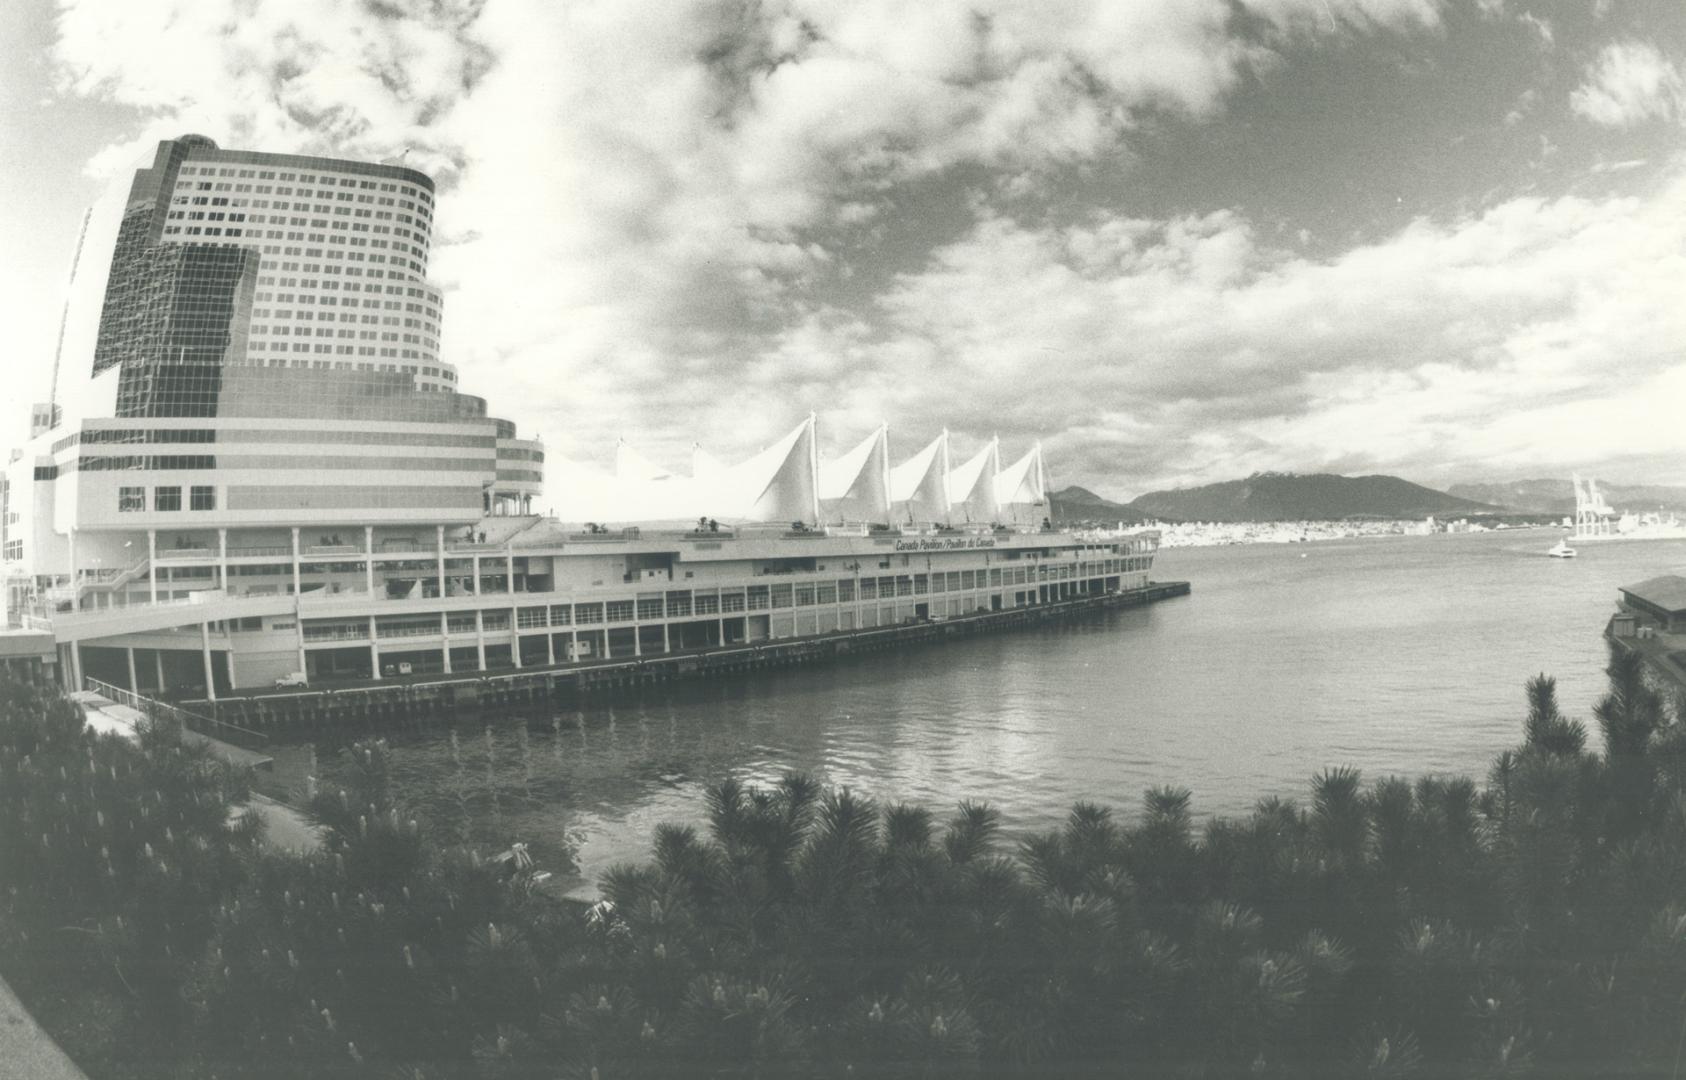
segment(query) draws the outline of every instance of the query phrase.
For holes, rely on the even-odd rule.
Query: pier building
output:
[[[1039,445],[1003,469],[995,439],[952,467],[947,431],[899,467],[883,426],[838,460],[822,464],[813,416],[752,460],[729,466],[698,451],[691,477],[666,476],[624,447],[617,476],[597,488],[571,483],[558,499],[575,525],[532,512],[546,475],[544,449],[459,386],[458,370],[438,355],[444,297],[427,279],[435,187],[427,175],[405,166],[223,149],[193,134],[160,144],[154,157],[86,216],[72,273],[49,401],[31,408],[31,434],[0,476],[0,543],[8,625],[51,636],[52,671],[78,690],[91,678],[118,689],[195,698],[586,665],[943,620],[1127,593],[1147,586],[1157,535],[1085,537],[1052,528]]]

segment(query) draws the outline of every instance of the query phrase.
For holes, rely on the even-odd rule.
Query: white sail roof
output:
[[[970,459],[948,473],[947,482],[952,516],[961,522],[974,523],[992,523],[999,520],[996,482],[999,471],[999,439],[994,438]]]
[[[947,490],[948,462],[948,433],[946,429],[917,455],[891,469],[891,496],[898,521],[916,523],[947,523],[949,519],[949,499]]]
[[[693,443],[692,452],[692,477],[699,479],[717,476],[726,470],[727,466],[722,461],[706,451],[699,443]]]
[[[1002,521],[1019,524],[1037,524],[1047,515],[1047,481],[1042,459],[1041,443],[1037,442],[1025,455],[998,474],[995,483],[995,492]]]
[[[623,439],[619,439],[616,444],[615,475],[619,480],[642,481],[654,480],[671,476],[671,471],[652,462],[634,449]]]
[[[821,463],[819,492],[822,512],[827,522],[888,522],[892,520],[887,432],[887,424],[883,424],[842,457]]]
[[[567,521],[613,523],[684,519],[687,515],[669,509],[677,489],[665,481],[647,480],[624,480],[617,476],[577,463],[557,460],[547,468],[558,517]]]
[[[692,476],[676,475],[639,454],[623,440],[616,445],[614,474],[554,458],[550,468],[556,513],[566,521],[688,525],[703,516],[725,522],[898,522],[918,525],[997,522],[1036,526],[1048,515],[1048,484],[1039,443],[1006,469],[1000,467],[999,440],[992,441],[958,468],[949,468],[949,436],[946,430],[914,456],[893,468],[889,467],[887,425],[879,427],[843,456],[822,466],[818,460],[816,418],[811,414],[779,440],[744,462],[728,466],[694,445]]]
[[[787,435],[749,460],[726,470],[706,483],[721,508],[710,512],[710,516],[752,521],[818,523],[819,517],[815,417],[811,414]]]

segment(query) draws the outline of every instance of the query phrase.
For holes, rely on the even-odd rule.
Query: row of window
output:
[[[83,455],[76,460],[75,467],[78,471],[181,470],[213,469],[217,467],[215,455],[142,455],[96,456]]]
[[[425,256],[425,237],[405,227],[337,221],[310,222],[310,227],[354,232],[397,236],[407,241],[412,239],[418,246],[413,248],[404,243],[393,243],[393,247]],[[178,221],[262,225],[266,223],[266,216],[236,211],[173,210],[167,213],[167,220]],[[318,243],[329,242],[325,233],[271,229],[261,233],[254,228],[251,235],[255,237],[261,235],[267,238]],[[295,230],[306,229],[306,219],[271,215],[267,219],[269,225],[292,225]],[[332,243],[346,243],[345,237],[334,237]],[[375,241],[371,246],[386,247],[386,243]],[[359,244],[365,241],[352,237],[351,244]],[[241,235],[233,229],[227,235]]]
[[[322,312],[319,321],[328,322],[338,321],[345,323],[368,325],[407,326],[413,329],[420,328],[421,321],[394,315],[363,314],[359,312],[348,311],[342,313]],[[257,316],[254,312],[255,317],[288,319],[296,321],[318,321],[316,312],[301,310],[296,315],[290,310],[284,309],[274,315]],[[252,324],[251,332],[255,334],[265,333],[268,323]],[[285,332],[284,328],[276,332]],[[307,334],[310,328],[304,328]]]
[[[227,208],[219,212],[213,209],[188,214],[195,218],[205,213],[212,213],[211,220],[221,220],[221,214],[241,210],[240,219],[244,220],[244,212],[247,208],[305,213],[313,209],[311,203],[303,202],[292,204],[286,201],[252,200],[236,198],[178,195],[172,201],[172,205],[183,207],[203,206],[209,208]],[[323,205],[314,206],[315,212],[326,215],[369,219],[379,221],[395,221],[412,226],[418,224],[411,215],[384,210],[377,211],[359,207]],[[272,215],[268,217],[269,223],[303,226],[308,222],[315,228],[328,228],[328,218],[310,219],[286,216]],[[172,211],[169,216],[173,218],[181,217],[182,211]],[[382,199],[381,205],[395,205],[391,199]],[[255,215],[254,220],[260,222],[265,220],[265,215]],[[401,235],[411,235],[408,229],[399,229]],[[419,232],[417,238],[426,239]]]
[[[317,264],[305,264],[302,269],[304,273],[320,273],[330,275],[343,274],[349,277],[365,276],[377,279],[381,278],[404,279],[404,275],[399,272],[388,273],[380,268],[364,268]],[[268,272],[261,275],[258,279],[259,288],[275,286],[312,288],[317,286],[317,282],[311,279],[279,278],[272,276],[275,268],[272,264],[265,267]],[[347,282],[341,285],[325,278],[320,284],[323,289],[343,288],[347,291],[356,291],[356,282]],[[440,294],[430,290],[425,292],[418,290],[409,295],[425,295],[431,302],[440,303]],[[367,291],[380,291],[378,286],[369,286]],[[261,292],[256,298],[262,300],[267,299]],[[294,271],[300,270],[298,266],[293,266]]]
[[[266,327],[253,330],[253,338],[248,343],[248,353],[271,351],[288,352],[287,343],[270,339],[287,337],[306,338],[336,338],[344,341],[357,340],[372,342],[402,343],[427,348],[428,352],[424,357],[418,352],[405,352],[406,358],[435,359],[436,339],[399,331],[356,330],[349,328],[318,327],[313,333],[310,327],[295,328],[282,325]],[[371,351],[361,355],[377,355]],[[341,350],[349,355],[351,350]],[[307,351],[302,348],[291,351]],[[394,355],[390,352],[378,355]]]
[[[178,486],[160,486],[153,489],[153,511],[158,512],[173,512],[182,510],[182,488]],[[146,487],[125,487],[118,488],[118,512],[146,512]],[[208,511],[216,509],[216,489],[212,486],[197,486],[191,486],[189,493],[189,508],[194,511]]]
[[[369,284],[366,289],[357,282],[339,282],[331,279],[321,281],[308,279],[285,279],[279,283],[284,287],[297,287],[305,289],[343,290],[347,292],[357,292],[382,293],[383,285]],[[384,287],[386,295],[422,298],[428,301],[429,306],[424,309],[406,305],[406,310],[423,311],[437,318],[438,312],[434,306],[440,302],[439,295],[431,291],[411,286],[388,285]],[[294,294],[282,293],[278,295],[260,291],[255,294],[255,302],[262,303],[277,301],[284,303],[294,302]],[[275,278],[260,276],[259,282],[260,288],[276,284]],[[304,303],[318,302],[317,298],[309,294],[297,296],[297,302]],[[321,297],[319,302],[326,303],[333,298]],[[370,277],[380,277],[371,271]]]
[[[332,295],[316,296],[309,294],[296,297],[292,294],[280,294],[277,302],[285,304],[296,302],[304,305],[319,304],[324,307],[360,307],[396,311],[407,311],[414,315],[434,314],[423,305],[395,300],[384,300],[373,297],[366,298],[346,297],[342,300]],[[272,310],[276,317],[288,318],[294,314],[290,308],[271,309],[267,308],[253,308],[254,317],[270,317]],[[256,298],[258,303],[268,303],[271,299],[267,295]],[[308,318],[311,312],[300,309],[299,316]]]
[[[303,255],[314,258],[344,259],[377,263],[387,262],[412,269],[418,274],[425,274],[425,266],[400,254],[390,256],[372,252],[311,249],[307,251],[295,248],[283,249],[276,245],[263,245],[261,249],[265,254]],[[181,225],[169,225],[162,230],[166,236],[206,237],[279,240],[284,238],[282,232],[219,226]],[[328,238],[330,244],[348,244],[354,247],[365,246],[383,249],[395,249],[401,253],[425,254],[422,250],[400,241],[390,241],[352,237],[348,238],[335,235]]]
[[[746,589],[694,596],[672,594],[665,599],[658,597],[522,607],[516,610],[514,628],[524,630],[632,622],[636,620],[721,615],[793,606],[779,603],[777,586],[770,597],[767,587],[753,586]],[[447,632],[454,635],[510,630],[510,611],[503,609],[449,612],[444,619]],[[439,634],[440,622],[438,614],[395,619],[377,619],[378,637],[427,636]],[[367,636],[366,620],[307,623],[304,629],[305,640],[361,639]],[[819,603],[853,602],[852,590],[844,590],[852,581],[838,581],[834,589],[823,593]],[[1014,596],[1021,605],[1027,596],[1021,591]],[[950,611],[963,611],[971,601],[966,601]],[[806,606],[813,601],[803,601],[794,606]],[[862,600],[874,599],[863,592]]]
[[[391,347],[380,347],[318,344],[294,343],[290,351],[296,353],[304,353],[373,356],[419,360],[431,359],[431,354],[425,354],[417,349],[402,349]],[[261,340],[251,343],[248,347],[249,354],[267,351],[284,353],[289,351],[287,342],[277,341],[266,342]],[[416,388],[423,391],[431,391],[436,389],[432,384],[422,383]],[[269,361],[264,366],[302,366]],[[346,364],[336,363],[332,365],[336,369],[348,368]],[[326,367],[321,363],[315,363],[314,367]],[[367,365],[357,365],[361,369],[367,369]]]
[[[192,202],[206,207],[207,200],[218,199],[210,206],[246,206],[247,199],[234,199],[233,195],[292,195],[301,199],[322,199],[334,202],[362,202],[376,206],[404,207],[415,214],[425,225],[433,216],[433,211],[408,199],[386,195],[360,195],[353,192],[328,192],[301,187],[295,191],[290,187],[273,187],[263,184],[215,184],[206,180],[176,180],[175,187],[183,192],[232,192],[228,197],[215,197],[211,195],[193,195]],[[174,200],[175,204],[187,203],[187,195],[177,195]],[[266,200],[251,198],[250,202],[266,205]],[[316,210],[325,214],[327,207],[319,206]],[[297,210],[307,209],[307,204],[298,204]]]
[[[487,457],[408,457],[271,455],[232,455],[221,458],[221,467],[226,470],[275,470],[308,469],[456,472],[465,471],[486,472],[494,463]],[[83,456],[73,465],[61,466],[61,472],[74,471],[206,470],[218,468],[218,458],[208,455],[136,455],[132,456]]]
[[[230,192],[231,196],[222,198],[222,202],[226,204],[232,199],[232,205],[246,205],[247,200],[232,195],[282,195],[327,200],[402,207],[413,212],[425,224],[431,220],[431,209],[427,206],[402,197],[374,196],[344,192],[313,191],[305,188],[296,189],[286,186],[257,185],[185,180],[179,180],[176,186],[178,190],[193,192]],[[193,201],[203,204],[202,200],[212,196],[195,196]],[[182,203],[187,196],[176,196],[175,203]],[[326,207],[318,207],[322,212],[326,212]],[[265,203],[259,199],[253,203]]]
[[[374,432],[347,430],[296,430],[235,428],[220,430],[212,429],[156,428],[142,429],[124,428],[120,429],[93,429],[72,433],[54,442],[51,449],[55,453],[76,445],[91,445],[255,443],[346,443],[362,445],[434,446],[474,448],[495,448],[495,437],[421,432]],[[517,452],[505,450],[499,456],[512,456]]]
[[[431,193],[421,186],[406,183],[366,180],[328,174],[297,173],[274,170],[242,169],[221,166],[183,164],[178,171],[179,176],[218,176],[226,178],[280,181],[285,183],[318,184],[331,188],[336,185],[343,188],[400,193],[429,204],[433,201]]]

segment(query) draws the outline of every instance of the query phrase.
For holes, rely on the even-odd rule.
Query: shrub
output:
[[[1155,788],[1134,822],[1080,802],[1061,828],[1008,843],[989,807],[966,802],[945,822],[920,806],[882,805],[797,775],[764,789],[725,779],[709,792],[707,827],[661,826],[649,861],[605,874],[602,902],[588,908],[553,903],[533,891],[530,873],[438,839],[392,787],[383,743],[353,747],[348,787],[318,794],[309,810],[327,833],[322,852],[294,857],[258,849],[241,777],[149,730],[136,745],[89,735],[66,702],[0,687],[0,810],[13,825],[0,835],[0,958],[37,990],[73,982],[94,992],[81,1029],[101,1033],[95,1076],[844,1077],[1655,1075],[1678,1068],[1679,1003],[1686,994],[1686,732],[1619,656],[1596,714],[1605,752],[1588,752],[1585,727],[1561,716],[1549,678],[1529,681],[1522,745],[1496,759],[1483,788],[1468,779],[1364,780],[1354,769],[1327,769],[1313,778],[1309,805],[1266,799],[1247,817],[1195,824],[1187,790]],[[139,1039],[146,1064],[119,1060],[120,1033]]]

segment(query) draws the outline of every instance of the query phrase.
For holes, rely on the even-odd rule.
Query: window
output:
[[[213,486],[196,486],[190,488],[190,509],[196,511],[208,511],[216,509],[216,492]]]
[[[154,488],[154,510],[160,512],[181,510],[181,486],[161,487]]]
[[[118,512],[145,512],[145,487],[119,487],[118,492]]]

